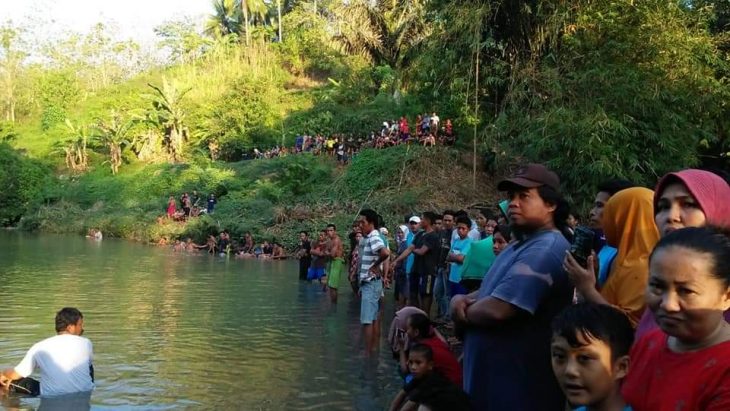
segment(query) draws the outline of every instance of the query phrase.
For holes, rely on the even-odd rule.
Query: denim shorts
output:
[[[366,325],[371,324],[378,318],[380,298],[383,292],[383,283],[381,279],[376,279],[366,282],[362,282],[360,286],[361,298],[361,309],[360,318],[361,324]]]

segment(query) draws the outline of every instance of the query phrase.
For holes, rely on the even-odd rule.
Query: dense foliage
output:
[[[402,190],[404,167],[414,156],[401,148],[381,153],[366,152],[344,173],[327,160],[290,158],[254,165],[241,161],[253,149],[292,144],[296,135],[304,133],[367,135],[384,121],[434,110],[455,122],[460,147],[476,144],[480,155],[496,152],[500,167],[524,161],[546,162],[559,171],[575,203],[585,202],[601,179],[621,176],[649,185],[668,170],[701,165],[728,169],[730,148],[730,12],[726,1],[598,0],[524,2],[517,0],[399,0],[305,1],[215,0],[205,23],[185,19],[165,22],[156,29],[166,59],[148,55],[132,42],[116,40],[114,30],[100,23],[87,33],[49,40],[32,39],[30,28],[6,23],[0,31],[0,69],[3,117],[13,125],[9,144],[30,154],[26,156],[4,146],[1,178],[23,182],[4,198],[15,206],[2,208],[2,224],[14,223],[20,215],[28,215],[26,226],[54,230],[77,230],[99,223],[116,235],[147,239],[155,229],[145,228],[159,213],[167,195],[195,188],[224,195],[218,220],[205,219],[185,229],[200,232],[222,226],[241,229],[276,224],[299,228],[287,214],[300,212],[311,220],[318,217],[286,207],[299,202],[335,219],[357,210],[348,204],[338,216],[330,214],[336,201],[360,205],[370,193],[396,186],[399,199],[410,207],[429,203],[428,189]],[[56,168],[61,188],[44,190],[43,169],[33,158]],[[56,213],[67,213],[67,226],[54,228]],[[384,203],[393,212],[405,209],[403,205]]]

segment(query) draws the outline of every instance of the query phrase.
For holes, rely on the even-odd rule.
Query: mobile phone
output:
[[[590,228],[580,226],[575,229],[573,242],[570,249],[571,254],[582,267],[587,267],[587,258],[591,255],[594,237],[594,233]]]

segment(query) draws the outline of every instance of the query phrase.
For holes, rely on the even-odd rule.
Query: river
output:
[[[343,278],[338,305],[332,305],[319,286],[298,281],[297,261],[248,261],[209,256],[176,253],[169,249],[110,239],[96,241],[74,236],[40,235],[0,231],[0,368],[15,366],[32,344],[54,334],[54,312],[65,306],[78,307],[85,316],[85,335],[94,343],[96,387],[90,400],[91,409],[382,410],[400,388],[396,367],[384,342],[377,358],[367,359],[363,356],[359,320],[359,303]],[[43,405],[40,399],[4,398],[0,406],[33,409]],[[383,339],[393,311],[392,294],[387,295]]]

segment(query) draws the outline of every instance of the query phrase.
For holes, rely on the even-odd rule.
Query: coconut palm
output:
[[[425,0],[354,0],[348,3],[344,3],[335,9],[339,22],[338,27],[339,33],[335,38],[342,46],[345,51],[351,54],[360,54],[376,65],[389,65],[399,76],[403,68],[407,67],[411,60],[415,57],[419,47],[429,35],[431,30],[425,19]]]
[[[241,9],[236,0],[216,0],[213,2],[214,14],[210,15],[205,26],[205,33],[215,37],[221,37],[232,34],[240,34],[242,21],[241,14]]]

